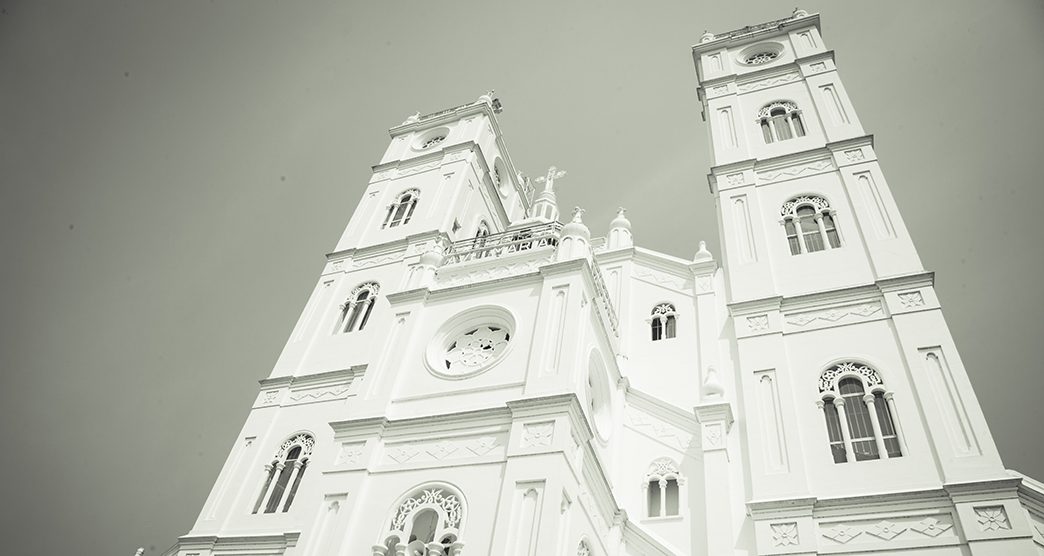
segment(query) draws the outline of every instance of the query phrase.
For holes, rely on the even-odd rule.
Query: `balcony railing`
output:
[[[618,318],[614,308],[605,282],[599,266],[596,263],[591,265],[593,272],[594,284],[598,299],[605,310],[611,328],[614,334],[618,335]]]
[[[546,247],[556,247],[558,243],[561,224],[556,222],[537,225],[496,234],[459,241],[452,243],[446,253],[443,264],[451,264],[484,259],[502,257],[514,253]]]

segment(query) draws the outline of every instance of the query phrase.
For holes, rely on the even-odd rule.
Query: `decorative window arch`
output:
[[[775,101],[766,105],[758,112],[756,120],[760,127],[766,144],[804,136],[806,132],[799,107],[793,102],[789,101]]]
[[[670,303],[662,303],[655,306],[651,313],[650,324],[652,341],[657,341],[676,337],[677,319],[677,313],[674,305]]]
[[[413,490],[396,505],[388,530],[382,535],[381,544],[372,546],[372,556],[393,556],[404,554],[415,556],[460,556],[465,544],[459,540],[465,516],[464,498],[456,489],[444,484],[429,484]]]
[[[892,392],[887,390],[878,371],[868,365],[851,361],[833,364],[821,374],[819,381],[820,400],[816,403],[824,412],[830,448],[835,463],[901,457],[906,451],[906,444],[896,418],[896,409]]]
[[[264,480],[258,497],[255,503],[252,513],[256,514],[260,512],[267,513],[286,512],[290,507],[302,481],[315,443],[314,436],[308,432],[299,432],[286,439],[280,446],[272,460],[265,464]]]
[[[353,289],[344,303],[340,305],[340,314],[335,333],[346,333],[358,330],[362,330],[368,321],[373,308],[374,303],[381,287],[375,282],[366,282]]]
[[[414,188],[404,191],[397,196],[395,201],[389,206],[386,218],[382,228],[388,228],[397,226],[407,224],[415,211],[417,203],[419,199],[419,190]]]
[[[651,518],[676,516],[680,515],[681,499],[680,487],[686,483],[680,473],[677,463],[667,457],[661,457],[651,463],[643,480],[642,487],[645,492],[646,506],[646,516]]]
[[[811,195],[802,195],[789,200],[781,206],[780,212],[791,254],[796,255],[841,247],[841,240],[837,229],[835,212],[824,197]]]

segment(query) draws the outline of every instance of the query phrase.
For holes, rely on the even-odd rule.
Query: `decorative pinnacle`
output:
[[[573,217],[572,222],[577,223],[582,223],[582,216],[586,210],[576,205],[573,210]]]
[[[626,210],[624,207],[618,207],[618,211],[617,215],[618,217],[622,217],[625,216]]]

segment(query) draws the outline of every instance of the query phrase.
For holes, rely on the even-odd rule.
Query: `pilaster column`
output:
[[[901,425],[901,421],[898,417],[894,400],[894,393],[889,391],[883,395],[892,419],[892,426],[895,431],[901,454],[906,455],[908,451]]]
[[[444,546],[436,542],[432,542],[428,543],[426,547],[428,556],[447,556],[444,551]]]
[[[276,508],[276,512],[279,512],[282,507],[284,512],[285,511],[284,507],[294,484],[301,470],[305,464],[305,461],[301,460],[294,461],[294,466],[289,477],[289,479],[281,495],[279,503]]]
[[[803,254],[809,252],[805,244],[804,235],[801,225],[801,218],[789,217],[795,229],[799,245],[799,252]]]
[[[666,516],[666,491],[668,483],[666,479],[661,478],[658,483],[660,490],[660,507],[659,516],[662,517]]]
[[[452,544],[451,543],[449,556],[461,556],[464,547],[464,543],[459,541]]]
[[[833,399],[833,403],[838,413],[840,426],[846,454],[846,461],[854,463],[855,459],[846,413],[844,408],[845,404],[843,399],[838,397]]]

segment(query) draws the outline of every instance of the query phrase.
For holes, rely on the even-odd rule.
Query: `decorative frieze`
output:
[[[792,178],[807,175],[814,174],[833,169],[835,164],[829,159],[822,159],[820,160],[776,170],[761,172],[757,175],[758,181],[762,183]]]
[[[949,514],[936,514],[928,516],[920,515],[891,516],[885,519],[862,520],[841,522],[819,523],[819,533],[823,540],[821,545],[825,548],[840,545],[878,545],[883,548],[908,546],[910,542],[925,542],[925,538],[956,537],[956,533],[953,527],[953,517]]]
[[[880,301],[873,301],[859,304],[788,314],[785,318],[785,322],[789,325],[800,328],[808,326],[818,320],[827,323],[837,323],[850,316],[849,320],[864,320],[883,312]]]
[[[672,425],[665,423],[634,408],[630,407],[626,410],[627,424],[634,430],[659,441],[682,452],[688,451],[694,445],[694,435]]]
[[[402,443],[386,447],[382,461],[382,465],[391,465],[433,463],[471,459],[481,457],[488,457],[504,453],[504,435],[484,435],[482,436],[454,437]]]
[[[737,85],[737,89],[740,93],[744,93],[763,89],[800,80],[802,76],[798,73],[794,72],[778,76],[775,76]]]
[[[634,276],[642,280],[681,291],[691,287],[691,283],[687,280],[683,278],[652,269],[636,266],[634,269]]]

